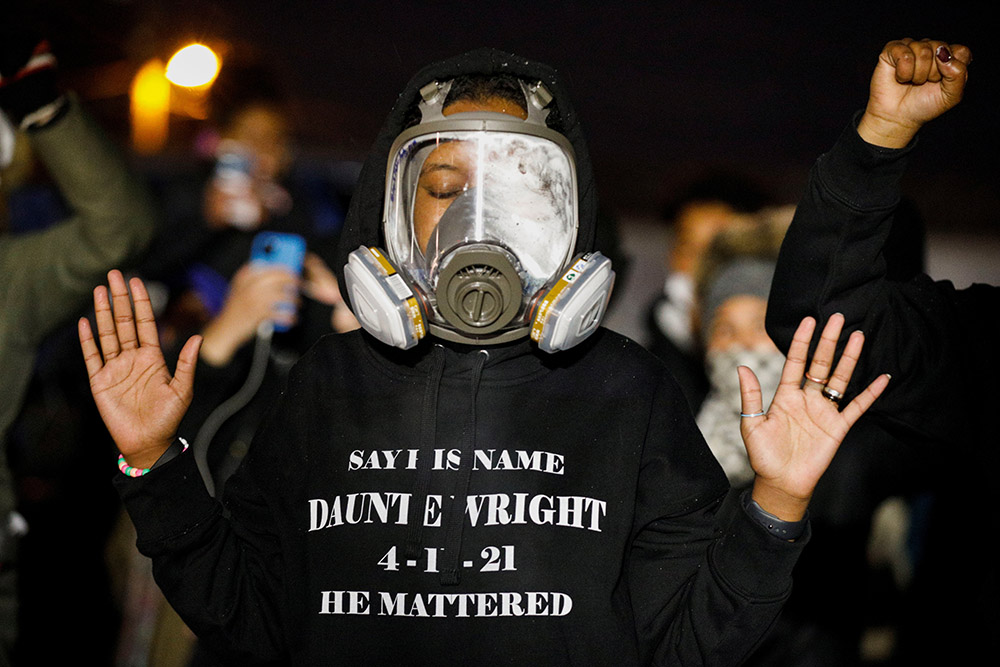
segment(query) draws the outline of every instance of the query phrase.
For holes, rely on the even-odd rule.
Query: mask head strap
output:
[[[445,101],[452,86],[453,80],[443,82],[433,81],[421,88],[420,92],[421,100],[418,105],[421,115],[421,124],[445,119],[443,112]],[[554,97],[541,81],[530,84],[518,79],[523,94],[526,102],[528,116],[525,122],[545,126],[549,111],[547,107]]]

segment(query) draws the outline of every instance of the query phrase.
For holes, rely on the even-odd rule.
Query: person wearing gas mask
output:
[[[743,430],[757,475],[752,491],[737,499],[699,433],[680,390],[664,367],[640,346],[599,327],[614,277],[606,258],[593,248],[596,209],[593,177],[578,119],[554,69],[509,54],[483,49],[426,67],[403,90],[363,169],[345,228],[339,271],[362,330],[324,338],[293,370],[287,385],[218,503],[208,495],[176,427],[188,404],[199,337],[187,342],[172,378],[161,357],[144,287],[113,272],[95,292],[97,331],[81,319],[80,338],[96,400],[121,452],[116,484],[137,527],[139,549],[153,559],[157,580],[175,609],[201,638],[240,660],[285,660],[298,664],[736,664],[747,656],[771,624],[789,590],[790,571],[807,538],[805,513],[811,489],[853,421],[873,402],[888,381],[882,376],[855,402],[838,407],[835,392],[848,381],[864,338],[858,333],[836,364],[832,347],[821,342],[809,368],[836,367],[826,396],[817,385],[801,386],[815,321],[805,319],[776,397],[766,413],[753,374],[744,368]],[[824,326],[824,341],[840,334],[839,317]]]

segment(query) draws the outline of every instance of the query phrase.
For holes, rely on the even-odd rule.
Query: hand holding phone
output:
[[[296,276],[300,276],[306,252],[306,242],[302,236],[295,234],[276,232],[260,232],[255,236],[252,244],[250,261],[251,267],[280,266]],[[280,304],[279,308],[294,314],[296,306],[293,298],[287,302]],[[284,331],[288,329],[288,325],[275,323],[275,331]]]

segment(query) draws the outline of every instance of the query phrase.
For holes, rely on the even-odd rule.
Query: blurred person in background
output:
[[[700,259],[714,236],[723,229],[753,223],[752,215],[775,202],[763,186],[750,177],[740,173],[722,169],[714,169],[700,175],[682,188],[666,208],[663,218],[672,228],[673,233],[665,260],[667,275],[662,292],[649,307],[647,316],[648,348],[669,367],[680,384],[693,409],[704,399],[709,385],[702,361],[704,352],[696,335],[695,274]]]
[[[704,354],[700,359],[709,384],[705,399],[694,406],[697,423],[712,451],[734,487],[745,487],[753,478],[754,474],[739,435],[740,392],[736,370],[741,365],[755,369],[766,402],[777,390],[785,357],[769,338],[764,327],[767,299],[778,248],[791,212],[776,210],[756,215],[751,221],[721,229],[708,244],[691,271],[694,279],[694,300],[692,305],[693,337]]]
[[[167,357],[173,358],[190,335],[198,333],[204,337],[198,364],[205,369],[196,388],[198,400],[185,425],[185,432],[196,433],[215,409],[239,391],[254,374],[254,349],[266,357],[267,378],[283,379],[289,367],[322,335],[358,326],[342,297],[331,265],[352,184],[328,179],[315,167],[305,168],[296,162],[294,121],[282,92],[268,68],[236,61],[223,66],[212,92],[211,129],[200,134],[199,145],[211,157],[200,183],[200,207],[171,223],[180,233],[163,234],[156,247],[165,249],[164,257],[175,257],[179,263],[166,280],[172,295],[161,321]],[[305,244],[306,252],[300,268],[262,266],[251,260],[255,241],[260,233],[288,234]],[[275,395],[261,390],[256,408],[244,409],[240,435],[232,435],[244,449],[259,420],[262,410]],[[213,468],[221,465],[231,472],[237,462],[214,461]],[[160,259],[157,267],[146,266],[148,274],[155,276],[166,261]],[[261,330],[266,321],[276,326]],[[229,448],[215,447],[218,454]]]
[[[194,154],[199,160],[197,172],[154,177],[154,190],[165,211],[166,223],[141,271],[158,287],[164,353],[173,364],[184,340],[196,333],[202,337],[194,402],[181,427],[191,438],[204,482],[213,495],[221,495],[226,481],[240,463],[268,406],[278,397],[290,367],[324,334],[351,330],[359,325],[342,298],[336,276],[329,267],[353,182],[329,163],[301,165],[296,159],[294,121],[282,92],[269,69],[234,58],[225,63],[212,89],[210,121],[197,135]],[[125,613],[118,650],[120,661],[149,660],[152,665],[210,661],[153,584],[148,562],[134,550],[135,531],[124,515],[113,544],[119,561],[126,565]],[[265,231],[299,236],[308,248],[300,271],[250,261],[255,237]]]
[[[923,489],[929,474],[926,465],[902,442],[862,417],[851,430],[816,488],[810,507],[814,549],[806,550],[795,569],[793,591],[774,629],[746,664],[764,667],[769,665],[846,667],[860,664],[863,633],[869,625],[881,624],[886,609],[897,603],[899,598],[882,589],[874,592],[871,586],[876,573],[866,558],[875,512],[888,498],[911,498]],[[704,363],[711,388],[696,413],[698,425],[735,490],[748,487],[755,475],[738,434],[741,395],[735,372],[741,364],[755,369],[766,403],[778,388],[784,356],[766,333],[765,315],[779,248],[794,211],[791,207],[765,210],[753,225],[730,227],[719,232],[705,250],[695,271],[695,332],[705,352]],[[913,234],[895,235],[885,251],[894,272],[913,272]]]
[[[14,427],[36,368],[40,348],[57,329],[87,309],[93,280],[115,265],[134,266],[154,236],[157,219],[150,193],[75,97],[58,89],[55,58],[31,20],[6,16],[0,27],[0,112],[0,184],[9,207],[0,216],[0,224],[30,230],[16,233],[0,228],[0,378],[5,389],[0,414],[0,664],[14,655],[34,660],[68,651],[93,650],[96,658],[112,644],[106,626],[111,619],[85,615],[109,608],[99,582],[107,580],[100,563],[102,528],[96,512],[105,496],[86,494],[88,472],[72,466],[81,453],[90,460],[95,446],[108,446],[106,431],[99,427],[72,440],[73,450],[51,452],[50,431],[39,440],[14,438]],[[44,167],[60,197],[43,216],[39,207],[19,208],[17,173],[30,174],[32,160]],[[20,498],[6,454],[18,465],[18,479],[36,480],[31,496]],[[81,599],[67,591],[94,591],[101,598]],[[67,426],[51,415],[40,420],[55,428]],[[51,641],[52,627],[61,627],[59,643]],[[20,501],[29,522],[17,513]],[[41,511],[32,527],[33,510]],[[81,393],[78,399],[92,405]]]
[[[167,214],[167,222],[142,269],[143,277],[165,287],[166,298],[159,321],[166,356],[173,360],[185,340],[195,332],[205,337],[198,363],[205,368],[197,388],[198,402],[188,417],[186,432],[196,433],[212,411],[236,393],[253,373],[255,348],[260,349],[274,378],[283,378],[289,366],[322,335],[358,326],[341,295],[336,276],[330,267],[353,183],[335,176],[333,164],[304,164],[296,159],[294,117],[273,71],[246,57],[233,56],[226,60],[211,90],[209,121],[196,138],[195,156],[201,160],[194,179],[184,173],[154,186]],[[250,258],[260,233],[288,234],[307,248],[302,265],[291,269],[260,265]],[[251,409],[244,412],[243,439],[255,430],[261,410]],[[262,340],[260,324],[275,323]]]
[[[224,63],[210,95],[208,121],[194,139],[191,156],[196,170],[153,177],[153,189],[165,213],[165,223],[142,270],[146,280],[162,284],[167,306],[160,299],[166,346],[201,328],[221,311],[232,277],[248,260],[255,235],[262,231],[298,234],[304,238],[311,253],[330,266],[353,186],[353,172],[348,165],[317,159],[300,159],[295,148],[295,119],[282,88],[272,71],[249,58],[232,57]],[[311,340],[329,330],[333,305],[324,303],[327,313],[313,308],[301,313],[297,330],[303,339]],[[320,264],[310,261],[309,269]]]

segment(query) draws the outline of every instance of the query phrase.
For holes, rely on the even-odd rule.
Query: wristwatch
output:
[[[744,509],[749,516],[775,536],[787,540],[794,540],[801,537],[809,520],[808,510],[801,520],[793,522],[784,521],[764,510],[757,502],[753,500],[748,489],[744,494],[743,499]]]

